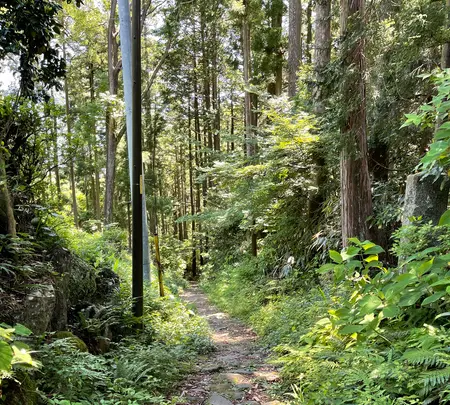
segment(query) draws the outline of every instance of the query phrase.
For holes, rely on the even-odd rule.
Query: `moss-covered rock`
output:
[[[51,330],[64,330],[67,326],[67,320],[69,309],[73,306],[82,302],[88,302],[96,294],[96,272],[94,268],[66,249],[62,248],[56,248],[52,253],[52,262],[54,269],[58,274],[55,279],[56,301],[51,322]]]
[[[35,382],[30,374],[23,370],[17,370],[14,375],[14,380],[4,380],[2,387],[3,396],[0,400],[0,402],[10,405],[34,405],[38,403],[37,387]]]
[[[88,348],[85,342],[81,339],[73,334],[72,332],[68,331],[60,331],[55,334],[55,338],[58,339],[66,339],[75,346],[75,348],[82,352],[88,352]]]

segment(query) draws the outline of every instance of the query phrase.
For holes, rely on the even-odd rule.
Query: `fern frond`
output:
[[[412,365],[419,365],[429,367],[443,367],[447,364],[443,358],[443,355],[440,353],[435,351],[422,349],[413,349],[405,352],[400,360],[408,361],[407,362]]]
[[[422,378],[425,392],[429,393],[433,388],[446,384],[450,381],[450,367],[447,367],[443,369],[432,370],[421,373],[420,377]]]

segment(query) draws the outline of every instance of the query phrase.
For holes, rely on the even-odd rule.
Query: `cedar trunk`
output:
[[[289,97],[294,97],[297,93],[297,76],[302,57],[302,42],[301,38],[302,22],[302,11],[301,0],[289,0],[289,32],[288,55],[288,93]]]
[[[316,18],[315,25],[315,43],[314,66],[316,78],[316,84],[314,98],[316,113],[324,113],[323,99],[327,96],[324,87],[325,79],[324,70],[330,61],[331,53],[331,0],[316,0],[315,13]]]
[[[369,237],[369,230],[367,219],[372,213],[371,187],[368,166],[367,132],[366,125],[366,96],[364,52],[365,43],[363,35],[364,23],[364,0],[341,0],[341,36],[348,41],[344,44],[342,57],[345,65],[353,69],[347,74],[343,88],[343,100],[347,110],[341,129],[342,145],[340,169],[341,175],[341,219],[343,244],[347,245],[348,238],[357,237],[364,240]],[[348,28],[347,21],[352,17],[352,32]]]
[[[107,143],[107,154],[105,188],[104,215],[104,221],[106,225],[113,221],[113,211],[116,159],[117,142],[116,135],[116,121],[114,117],[111,104],[107,110],[106,119]],[[120,68],[118,58],[119,45],[117,41],[116,22],[115,24],[117,0],[111,0],[110,17],[108,27],[108,70],[109,92],[111,97],[117,95],[118,89],[118,79]]]

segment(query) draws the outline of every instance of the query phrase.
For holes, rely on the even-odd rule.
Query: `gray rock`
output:
[[[210,365],[206,365],[200,369],[202,371],[208,373],[214,373],[222,370],[223,368],[223,366],[219,364],[208,364]]]
[[[214,392],[213,392],[211,396],[209,398],[207,402],[207,405],[233,405],[232,402],[220,395]]]
[[[230,373],[246,375],[252,375],[254,372],[250,370],[246,369],[238,369],[234,370],[231,370]]]
[[[252,388],[253,385],[250,383],[239,383],[235,385],[238,390],[247,390],[251,388]]]
[[[31,330],[32,330],[34,334],[39,335],[43,333],[48,329],[54,309],[56,300],[55,288],[50,284],[47,285],[36,285],[30,293],[25,297],[21,311],[17,318],[19,323],[23,324]]]
[[[405,196],[405,202],[403,212],[402,225],[411,225],[410,217],[417,217],[422,216],[424,222],[432,221],[434,225],[437,224],[441,216],[447,209],[448,204],[449,188],[450,185],[448,181],[441,189],[443,178],[436,179],[432,176],[424,177],[419,174],[414,174],[407,177]]]
[[[54,269],[59,275],[55,278],[56,301],[51,322],[51,330],[65,330],[67,326],[68,313],[71,306],[83,302],[89,301],[94,295],[96,291],[96,273],[94,268],[66,249],[58,248],[52,253],[52,262]]]

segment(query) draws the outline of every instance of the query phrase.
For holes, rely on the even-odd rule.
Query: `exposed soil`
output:
[[[197,372],[189,377],[182,385],[179,394],[182,400],[177,404],[201,405],[229,405],[236,404],[259,405],[282,405],[281,402],[272,400],[268,393],[271,384],[278,380],[279,376],[274,367],[267,363],[267,351],[257,345],[257,335],[249,328],[237,320],[230,317],[208,302],[206,295],[194,284],[182,294],[182,298],[187,302],[194,305],[199,315],[205,318],[210,324],[212,339],[217,349],[213,353],[200,357],[197,363]]]

